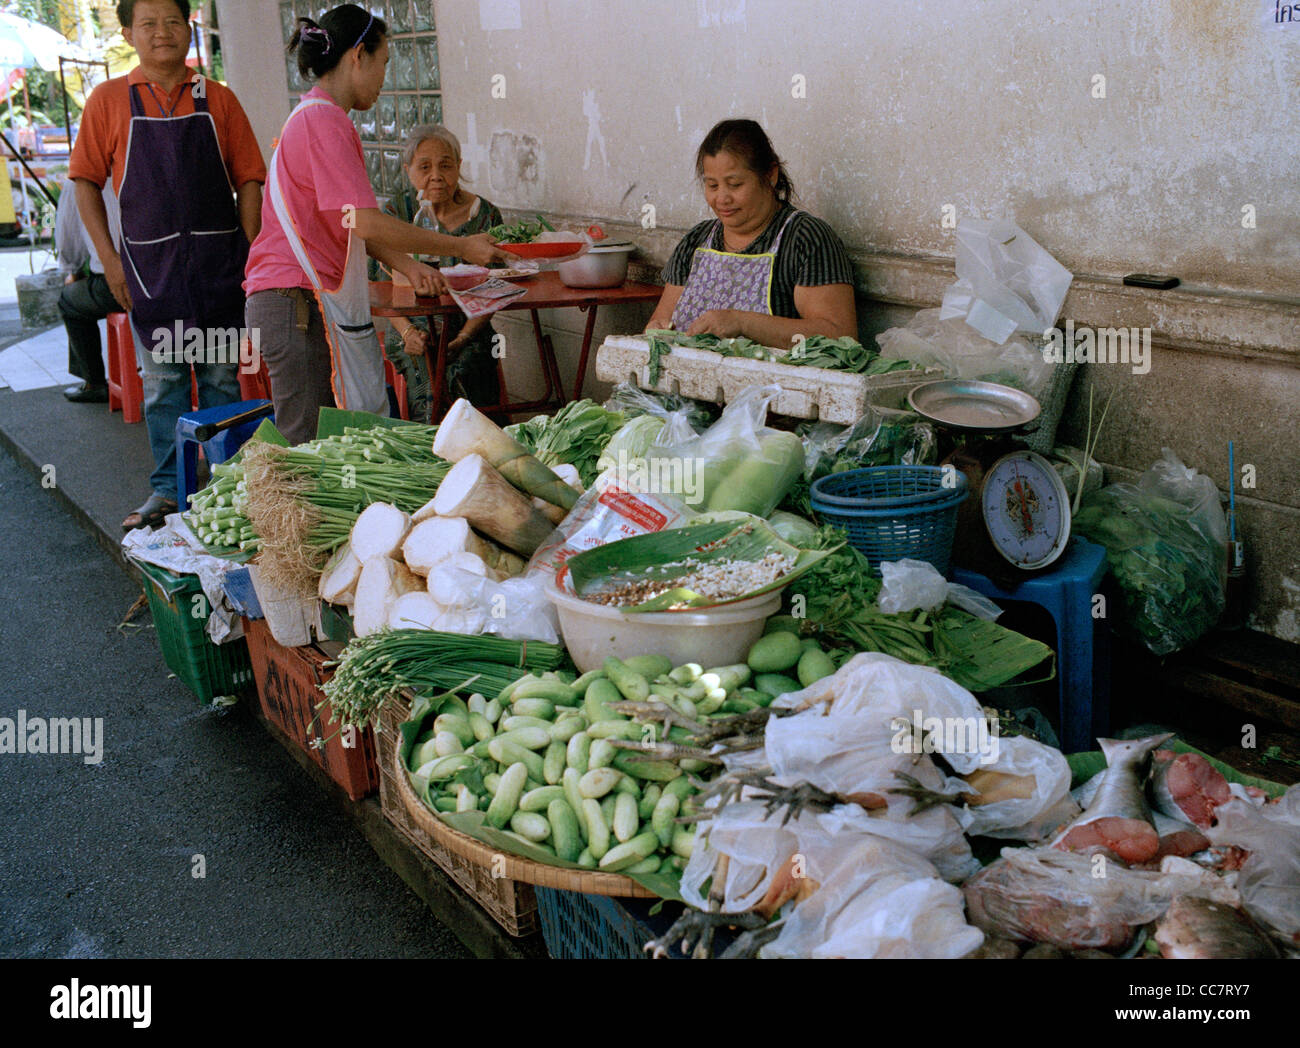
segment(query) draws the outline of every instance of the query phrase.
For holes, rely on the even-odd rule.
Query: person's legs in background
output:
[[[296,294],[288,295],[276,290],[267,290],[250,295],[246,308],[247,328],[259,335],[260,349],[271,384],[275,413],[275,425],[291,444],[301,443],[316,437],[319,411],[322,406],[334,406],[331,378],[332,363],[320,311],[313,301]]]
[[[120,309],[103,275],[91,273],[87,278],[65,285],[60,295],[58,306],[68,335],[69,345],[69,373],[83,380],[83,386],[65,391],[66,398],[75,402],[106,402],[108,397],[106,376],[103,358],[103,344],[98,325],[99,321]]]

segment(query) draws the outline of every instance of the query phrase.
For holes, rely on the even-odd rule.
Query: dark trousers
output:
[[[265,290],[249,295],[246,305],[246,324],[249,330],[259,332],[261,352],[271,384],[276,427],[292,445],[313,439],[316,435],[320,407],[335,407],[332,385],[332,357],[319,308],[311,293],[292,290]]]
[[[69,373],[92,386],[104,386],[107,382],[103,358],[103,347],[97,322],[114,312],[122,311],[115,299],[103,274],[92,273],[86,278],[64,286],[60,295],[58,307],[67,331],[69,344]]]

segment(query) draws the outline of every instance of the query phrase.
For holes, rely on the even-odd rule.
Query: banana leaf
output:
[[[1050,680],[1056,676],[1055,654],[1051,646],[992,622],[949,607],[933,623],[936,650],[942,652],[948,660],[941,670],[957,683],[971,692],[980,692],[1004,685],[1048,659],[1052,660],[1051,670],[1039,680]]]
[[[637,605],[622,606],[620,610],[648,612],[684,607],[721,606],[779,590],[790,584],[840,547],[821,550],[801,549],[785,542],[767,522],[757,518],[740,522],[721,521],[656,532],[610,543],[574,556],[566,562],[577,596],[586,598],[626,583],[682,574],[670,566],[688,559],[705,564],[727,561],[757,562],[773,552],[794,558],[794,567],[786,574],[765,585],[726,600],[717,600],[680,587]]]

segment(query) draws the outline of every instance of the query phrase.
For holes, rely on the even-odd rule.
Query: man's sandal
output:
[[[154,529],[162,525],[167,515],[178,512],[178,505],[176,501],[154,494],[144,504],[128,516],[121,524],[124,532],[143,527]]]

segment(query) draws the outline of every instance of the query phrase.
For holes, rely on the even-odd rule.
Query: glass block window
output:
[[[390,58],[382,96],[370,111],[352,113],[365,151],[368,172],[375,191],[382,198],[407,188],[401,162],[401,148],[407,132],[418,124],[443,122],[443,109],[434,14],[434,0],[375,0],[363,5],[388,22]],[[287,42],[293,34],[296,17],[317,17],[337,5],[306,0],[282,0],[280,7],[282,38]],[[286,54],[286,74],[292,106],[311,86],[298,75],[295,58]]]

